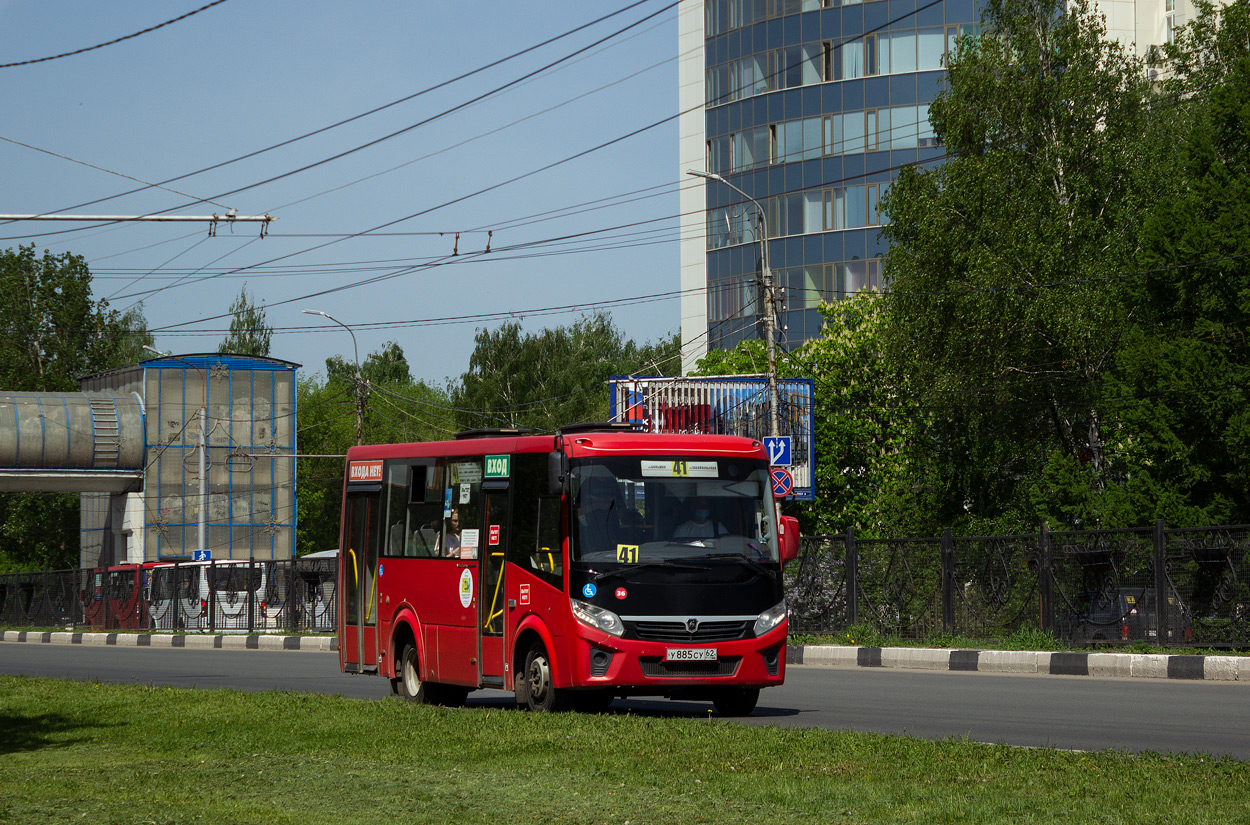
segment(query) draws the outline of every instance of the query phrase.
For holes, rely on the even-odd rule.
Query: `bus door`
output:
[[[341,576],[340,583],[343,600],[344,632],[340,642],[345,671],[359,672],[376,670],[377,664],[377,585],[379,518],[381,484],[348,490],[343,537],[344,545],[340,551]]]
[[[479,600],[480,642],[479,656],[482,685],[502,687],[504,682],[505,647],[504,643],[505,601],[504,573],[509,536],[508,480],[486,480],[483,484],[484,501],[482,530],[481,575],[481,596]]]

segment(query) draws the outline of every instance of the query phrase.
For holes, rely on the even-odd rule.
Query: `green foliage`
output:
[[[1009,531],[1048,518],[1070,525],[1065,510],[1047,505],[1051,496],[1039,474],[1053,458],[1061,459],[1092,497],[1082,509],[1079,523],[1088,527],[1115,523],[1101,501],[1106,488],[1123,477],[1116,460],[1124,435],[1105,396],[1119,336],[1131,312],[1121,296],[1118,276],[1132,267],[1136,231],[1157,184],[1148,157],[1150,125],[1142,67],[1117,45],[1104,41],[1101,20],[1085,3],[1068,4],[1060,0],[992,0],[985,8],[980,39],[964,39],[948,61],[948,82],[929,111],[936,133],[950,157],[934,169],[905,169],[884,204],[892,222],[882,233],[894,243],[887,256],[889,322],[884,331],[886,358],[908,377],[912,394],[932,416],[924,425],[933,492],[930,526]]]
[[[92,278],[84,258],[68,253],[36,257],[33,245],[0,252],[0,389],[7,391],[52,392],[79,392],[80,377],[135,362],[143,357],[142,345],[153,342],[139,306],[123,314],[109,308],[107,301],[92,298]],[[79,563],[79,511],[77,495],[0,494],[0,569],[68,568]]]
[[[1164,88],[1175,109],[1180,134],[1170,153],[1175,159],[1170,191],[1153,205],[1142,226],[1138,276],[1127,281],[1125,291],[1137,309],[1116,358],[1118,390],[1126,401],[1123,414],[1126,429],[1137,436],[1129,448],[1134,466],[1134,481],[1158,494],[1153,508],[1143,501],[1140,513],[1179,526],[1243,522],[1250,518],[1250,346],[1245,338],[1250,301],[1250,237],[1246,217],[1250,212],[1250,7],[1242,2],[1217,11],[1207,6],[1190,30],[1183,30],[1168,52],[1176,70]]]
[[[570,326],[545,329],[536,333],[523,332],[519,323],[509,322],[493,330],[479,329],[468,370],[450,390],[463,428],[518,426],[550,433],[562,425],[586,421],[608,420],[607,379],[614,375],[676,375],[680,368],[680,341],[677,335],[643,346],[625,338],[607,314],[598,313],[583,317]]]
[[[219,344],[218,352],[254,356],[268,356],[270,352],[270,341],[273,329],[267,324],[265,309],[253,303],[244,285],[239,296],[229,309],[232,316],[229,335]]]

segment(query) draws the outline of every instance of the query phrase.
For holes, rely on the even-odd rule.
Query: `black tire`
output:
[[[726,689],[713,697],[713,705],[721,716],[733,717],[750,715],[757,705],[760,689],[754,689]]]
[[[584,713],[601,713],[607,710],[616,697],[610,690],[598,689],[599,690],[578,691],[571,694],[569,698],[574,710]]]
[[[556,689],[553,684],[551,661],[549,656],[542,644],[537,644],[528,653],[523,677],[525,681],[525,698],[528,709],[537,712],[555,712],[565,710],[567,706],[566,692]]]
[[[420,678],[419,663],[415,646],[409,644],[404,647],[400,655],[399,674],[397,678],[401,695],[408,701],[426,704],[431,701],[426,684]]]

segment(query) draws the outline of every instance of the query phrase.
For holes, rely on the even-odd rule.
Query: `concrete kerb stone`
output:
[[[1241,657],[1218,656],[1207,656],[1204,662],[1204,679],[1218,681],[1238,681],[1238,670]]]
[[[978,670],[983,672],[1034,674],[1039,672],[1038,656],[1047,655],[1047,666],[1049,662],[1049,655],[1028,651],[1013,651],[985,650],[980,652]]]
[[[1130,658],[1130,675],[1134,677],[1147,678],[1167,678],[1169,674],[1168,662],[1170,657],[1166,655],[1154,654],[1127,654]],[[1091,667],[1091,676],[1095,674]]]
[[[1088,675],[1095,677],[1132,677],[1132,662],[1133,654],[1109,653],[1096,653],[1088,655]]]
[[[883,648],[881,652],[881,666],[887,668],[917,669],[932,670],[951,670],[951,649],[899,648]]]

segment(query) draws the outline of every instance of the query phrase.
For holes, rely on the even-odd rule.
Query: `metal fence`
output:
[[[1123,644],[1142,642],[1162,647],[1250,647],[1250,526],[1167,529],[1159,522],[1154,528],[1053,533],[1044,529],[1035,534],[985,537],[939,537],[912,539],[858,539],[855,534],[803,537],[800,557],[785,570],[792,632],[843,634],[856,625],[870,625],[882,633],[912,640],[941,633],[988,639],[1000,638],[1025,629],[1040,629],[1074,644]]]
[[[334,632],[336,628],[336,562],[332,559],[299,559],[289,562],[241,562],[169,563],[26,573],[0,574],[0,624],[12,627],[57,627],[103,631],[148,630],[223,633],[302,632]]]
[[[1144,642],[1162,647],[1250,647],[1250,525],[1167,530],[1160,522],[1152,528],[979,537],[940,537],[905,539],[860,539],[853,533],[802,538],[800,555],[784,572],[792,633],[841,634],[860,624],[912,641],[942,633],[993,640],[1026,629],[1039,629],[1076,644],[1121,644]],[[334,632],[335,624],[336,566],[332,558],[287,562],[182,563],[0,575],[0,625],[201,632]]]

